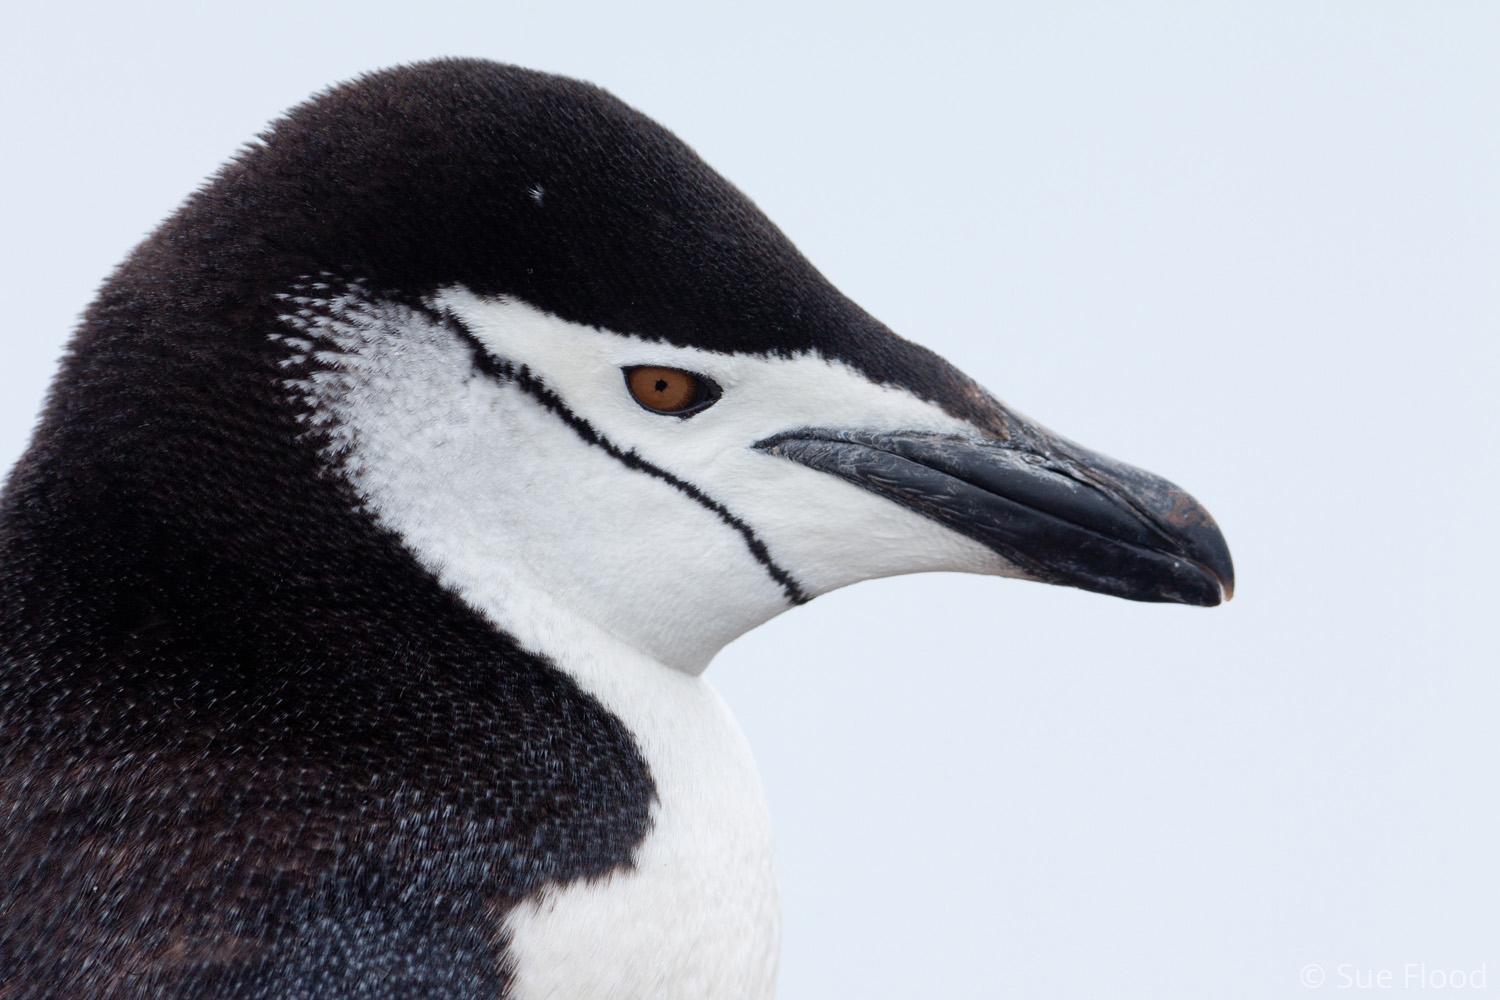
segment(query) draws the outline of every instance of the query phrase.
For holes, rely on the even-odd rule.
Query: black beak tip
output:
[[[1222,593],[1222,602],[1227,602],[1233,599],[1235,588],[1235,580],[1233,567],[1227,558],[1226,551],[1226,560],[1221,568],[1214,568],[1213,571],[1217,577]]]
[[[1194,508],[1199,517],[1194,524],[1182,526],[1182,536],[1188,558],[1211,579],[1214,598],[1203,606],[1214,606],[1232,599],[1235,591],[1235,574],[1232,558],[1225,538],[1211,516],[1200,506],[1195,503]]]
[[[1233,561],[1224,535],[1212,516],[1198,500],[1177,485],[1154,475],[1091,453],[1079,452],[1089,456],[1093,468],[1106,474],[1123,496],[1132,497],[1158,529],[1165,543],[1163,553],[1184,561],[1189,565],[1168,574],[1183,590],[1166,599],[1204,607],[1213,607],[1232,599],[1236,587]]]

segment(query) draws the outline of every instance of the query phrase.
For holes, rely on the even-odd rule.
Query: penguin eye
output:
[[[623,369],[627,388],[636,401],[644,408],[657,413],[686,417],[707,408],[719,399],[722,391],[717,384],[705,376],[678,369],[653,366],[634,366]]]

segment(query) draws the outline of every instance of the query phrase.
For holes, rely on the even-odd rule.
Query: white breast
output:
[[[743,736],[719,696],[706,681],[628,653],[607,663],[570,656],[569,672],[634,732],[655,778],[659,799],[652,809],[652,829],[635,855],[635,868],[598,880],[549,889],[540,900],[519,905],[505,922],[516,1000],[622,998],[764,998],[773,996],[780,925],[771,829],[759,778]]]

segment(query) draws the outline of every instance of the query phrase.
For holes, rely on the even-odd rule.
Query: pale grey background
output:
[[[1403,976],[1405,963],[1487,971],[1500,991],[1500,820],[1496,780],[1500,670],[1494,650],[1497,330],[1500,326],[1500,5],[1492,2],[1160,4],[712,4],[420,3],[15,4],[0,13],[0,317],[0,464],[18,455],[66,334],[107,270],[243,141],[309,92],[368,69],[440,54],[481,55],[595,80],[675,130],[758,202],[844,291],[903,334],[936,348],[1018,408],[1071,437],[1180,481],[1218,516],[1239,564],[1240,596],[1217,611],[1138,605],[1015,581],[934,575],[868,584],[821,599],[736,642],[711,669],[758,752],[778,830],[785,906],[782,997],[1300,997],[1303,966],[1321,963],[1333,993],[1341,964]]]

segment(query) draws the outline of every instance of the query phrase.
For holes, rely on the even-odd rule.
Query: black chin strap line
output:
[[[440,310],[427,306],[423,311],[454,334],[469,348],[476,371],[497,381],[515,384],[570,427],[585,443],[597,447],[629,469],[649,475],[671,486],[718,517],[720,521],[739,534],[753,557],[781,588],[787,599],[794,606],[806,603],[811,599],[792,575],[772,558],[767,547],[749,524],[693,484],[646,460],[633,451],[620,448],[585,419],[577,414],[524,365],[518,366],[493,356],[459,318],[447,310]]]

